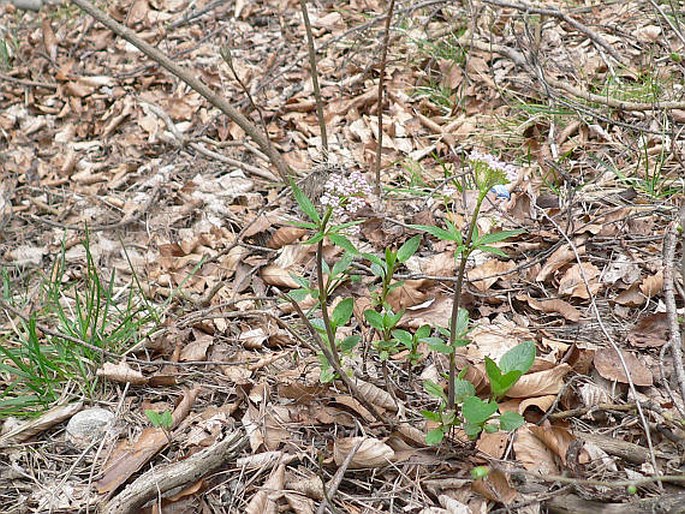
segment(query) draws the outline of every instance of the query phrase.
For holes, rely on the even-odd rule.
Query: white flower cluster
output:
[[[354,171],[348,176],[344,176],[340,174],[334,174],[330,176],[324,186],[324,192],[319,200],[323,206],[331,207],[333,212],[333,217],[341,221],[346,221],[360,209],[367,204],[367,197],[371,195],[373,190],[360,171]]]
[[[511,182],[515,181],[517,177],[517,168],[513,165],[509,163],[505,163],[499,160],[490,154],[485,154],[477,150],[473,150],[469,156],[469,161],[474,162],[480,162],[484,164],[494,171],[500,171],[504,173],[507,179]]]
[[[494,179],[497,183],[491,183],[490,191],[494,192],[498,198],[506,199],[510,199],[510,193],[504,182],[514,182],[517,178],[517,169],[514,165],[507,163],[501,161],[490,154],[485,154],[477,150],[473,150],[469,156],[468,159],[475,174],[477,182],[483,181],[488,182]],[[478,177],[484,172],[485,177]],[[501,180],[496,179],[501,176]]]

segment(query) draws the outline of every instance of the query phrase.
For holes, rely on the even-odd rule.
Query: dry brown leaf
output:
[[[526,410],[530,407],[536,407],[544,413],[553,405],[557,397],[556,395],[548,395],[544,396],[536,397],[526,399],[521,401],[518,406],[518,414],[524,415]]]
[[[566,465],[566,456],[569,448],[575,437],[563,427],[552,426],[546,421],[542,426],[530,425],[529,430],[549,448],[561,461],[563,465]]]
[[[662,291],[664,282],[663,275],[663,271],[659,270],[656,274],[644,278],[642,282],[639,287],[641,291],[646,297],[650,298],[658,294]]]
[[[575,259],[575,254],[569,246],[565,245],[558,248],[547,260],[545,264],[538,274],[535,279],[536,282],[544,282],[557,271]],[[587,236],[582,236],[575,239],[574,243],[580,255],[585,254],[585,246],[584,244],[587,239]]]
[[[467,276],[472,285],[482,293],[484,293],[499,280],[504,277],[499,276],[493,276],[507,273],[516,267],[515,261],[504,261],[493,259],[487,261],[483,264],[468,271]]]
[[[494,468],[490,468],[489,474],[483,479],[475,480],[472,484],[472,490],[478,493],[484,497],[495,502],[507,505],[514,502],[517,498],[518,494],[516,490],[510,486],[506,474],[498,469]]]
[[[117,364],[104,363],[102,367],[95,372],[97,376],[113,382],[124,383],[130,383],[134,385],[142,385],[148,383],[148,378],[142,375],[142,373],[131,368],[125,360]]]
[[[349,453],[357,444],[363,438],[361,445],[353,457],[349,467],[352,469],[359,468],[372,468],[385,466],[394,460],[395,454],[394,450],[389,446],[378,439],[369,437],[364,438],[356,437],[338,438],[334,444],[333,454],[336,465],[340,466],[343,462]]]
[[[531,308],[546,313],[557,313],[562,315],[566,319],[573,322],[577,322],[580,320],[581,314],[576,308],[567,302],[558,298],[544,299],[536,299],[526,295],[521,295],[517,298],[527,301]]]
[[[506,450],[509,438],[509,434],[503,431],[501,431],[490,433],[483,431],[480,436],[476,444],[477,449],[493,458],[498,459],[502,458]]]
[[[571,371],[571,367],[566,362],[551,369],[525,375],[520,378],[512,388],[507,391],[506,396],[513,398],[526,398],[538,396],[555,395],[562,389],[564,383],[563,378]]]
[[[267,246],[271,248],[278,249],[293,243],[302,237],[307,234],[307,230],[302,228],[291,226],[285,226],[277,229],[267,242]]]
[[[212,335],[194,329],[192,332],[196,340],[190,342],[183,347],[178,360],[182,362],[191,361],[201,361],[206,360],[207,351],[213,343],[214,339]]]
[[[0,448],[5,447],[8,443],[13,444],[22,442],[27,440],[70,418],[83,409],[83,402],[76,402],[57,406],[43,413],[39,417],[22,423],[10,429],[6,423],[2,428],[4,433],[0,436]]]
[[[426,300],[427,294],[421,290],[421,287],[427,285],[429,281],[421,279],[421,280],[405,280],[402,285],[392,290],[388,296],[388,301],[394,312],[399,312],[406,309],[420,304]]]
[[[628,344],[638,347],[661,347],[668,341],[669,327],[666,313],[657,313],[642,317],[629,333],[627,337]]]
[[[590,294],[594,296],[601,287],[601,283],[596,280],[600,273],[599,269],[591,263],[585,262],[580,265],[576,264],[569,268],[560,281],[558,289],[559,294],[584,299],[589,299]],[[583,279],[583,273],[590,289],[589,295],[584,279]]]
[[[544,476],[557,475],[560,471],[553,454],[549,448],[537,437],[531,432],[531,428],[535,425],[527,424],[517,430],[513,445],[517,461],[519,462],[529,471],[538,473]]]
[[[594,364],[597,371],[602,377],[608,380],[626,384],[628,383],[628,378],[618,355],[616,351],[612,348],[603,348],[595,351]],[[623,351],[622,354],[632,380],[635,385],[644,387],[653,385],[653,377],[652,372],[637,359],[632,353]]]
[[[396,412],[398,409],[397,403],[390,393],[368,382],[362,381],[361,379],[357,379],[356,384],[357,388],[362,396],[371,403],[376,406],[391,412]]]
[[[640,292],[637,284],[633,284],[630,288],[619,293],[615,299],[615,302],[620,305],[627,307],[638,307],[644,304],[646,300],[645,296]]]
[[[268,479],[250,501],[245,509],[245,514],[276,514],[278,511],[276,500],[282,496],[285,480],[285,464],[280,464],[272,473]]]

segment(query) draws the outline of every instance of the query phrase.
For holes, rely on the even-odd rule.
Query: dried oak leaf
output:
[[[628,380],[624,368],[616,351],[612,348],[605,348],[595,351],[594,364],[597,371],[602,377],[608,380],[627,384]],[[623,357],[633,382],[637,386],[647,387],[653,385],[653,376],[650,370],[639,361],[632,353],[622,352]]]

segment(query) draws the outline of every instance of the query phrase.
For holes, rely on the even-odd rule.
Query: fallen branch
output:
[[[141,511],[140,507],[157,496],[178,487],[194,483],[202,477],[218,470],[230,460],[236,457],[248,439],[237,430],[221,442],[200,452],[193,455],[187,459],[167,466],[153,469],[145,473],[129,485],[125,489],[102,508],[101,512],[109,514],[130,514]]]
[[[107,14],[94,6],[87,0],[72,0],[77,6],[124,39],[136,47],[147,56],[155,61],[181,80],[219,109],[242,129],[258,144],[260,148],[269,158],[271,162],[276,168],[284,184],[288,185],[289,177],[292,172],[280,153],[273,148],[267,136],[260,131],[255,124],[227,102],[224,98],[214,92],[197,77],[171,60],[167,55],[141,39],[130,29],[114,20]]]

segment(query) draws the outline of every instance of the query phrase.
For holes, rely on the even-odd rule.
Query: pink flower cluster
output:
[[[334,174],[330,176],[324,186],[324,192],[320,199],[322,205],[331,208],[333,217],[341,221],[347,221],[349,217],[367,204],[367,197],[373,193],[371,187],[360,171],[354,171],[348,176],[344,176],[340,174]]]

